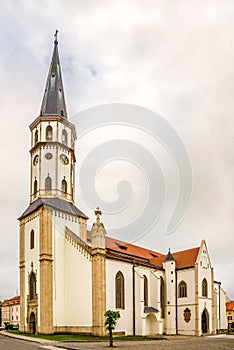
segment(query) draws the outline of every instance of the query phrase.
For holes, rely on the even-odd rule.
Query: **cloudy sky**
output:
[[[14,296],[18,290],[18,224],[17,219],[29,203],[29,158],[30,136],[28,126],[38,116],[51,56],[55,29],[59,30],[59,51],[62,65],[67,107],[70,116],[93,106],[110,103],[129,103],[153,110],[171,124],[181,137],[190,156],[193,170],[193,193],[186,217],[174,233],[167,235],[154,229],[135,243],[166,253],[170,246],[172,251],[198,246],[202,238],[206,240],[212,263],[215,269],[215,279],[221,281],[225,291],[234,299],[233,260],[234,194],[233,186],[234,174],[234,151],[233,147],[234,133],[234,1],[164,0],[129,1],[123,0],[78,1],[46,0],[0,0],[0,74],[1,78],[0,93],[1,127],[1,189],[0,212],[1,218],[0,243],[0,300]],[[77,183],[79,179],[79,157],[84,158],[85,143],[81,142],[77,157]],[[77,194],[76,203],[83,211],[87,208],[81,197]],[[78,143],[79,149],[79,127],[77,127]],[[92,213],[87,212],[93,222]]]

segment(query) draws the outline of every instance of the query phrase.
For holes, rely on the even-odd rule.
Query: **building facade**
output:
[[[164,254],[123,242],[107,236],[104,225],[101,221],[101,212],[98,208],[95,213],[96,217],[91,232],[87,231],[87,216],[74,205],[75,151],[76,130],[74,125],[67,119],[67,115],[58,50],[58,42],[55,36],[53,53],[40,113],[30,126],[31,136],[31,153],[30,203],[19,219],[20,227],[20,279],[21,313],[20,331],[28,333],[38,333],[49,334],[63,332],[105,335],[104,312],[108,309],[120,310],[121,317],[116,328],[116,333],[145,335],[150,334],[174,334],[199,335],[203,333],[214,334],[221,326],[221,316],[225,307],[221,294],[222,288],[215,289],[214,273],[205,240],[198,247],[179,252]]]
[[[234,321],[234,301],[227,300],[229,301],[226,304],[226,313],[227,325],[229,332],[232,328],[232,324]]]
[[[12,324],[16,326],[20,324],[20,296],[16,296],[6,301],[2,304],[2,324],[4,325],[5,322],[8,323]]]

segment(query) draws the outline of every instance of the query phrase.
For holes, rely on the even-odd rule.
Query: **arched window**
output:
[[[53,131],[52,127],[50,126],[52,125],[48,125],[46,128],[46,141],[52,141]]]
[[[34,183],[34,196],[37,192],[37,181],[35,178]]]
[[[202,296],[207,297],[208,295],[208,284],[206,279],[204,278],[202,282]]]
[[[35,144],[39,143],[38,142],[38,130],[36,130],[35,133]]]
[[[148,305],[148,281],[146,276],[144,275],[143,274],[144,280],[144,306],[147,307]]]
[[[66,145],[67,145],[67,132],[64,128],[62,131],[62,143]]]
[[[165,316],[165,285],[164,280],[161,276],[160,279],[160,302],[161,314],[161,318],[164,318]]]
[[[31,230],[30,237],[30,249],[34,249],[34,230]]]
[[[62,182],[62,193],[65,194],[67,193],[67,183],[65,179],[63,179]]]
[[[31,300],[35,300],[36,298],[36,276],[34,272],[31,272],[29,278],[29,299]]]
[[[47,191],[51,191],[52,187],[52,180],[50,176],[48,175],[45,180],[45,190]]]
[[[187,284],[183,281],[181,281],[178,286],[178,297],[187,297]]]
[[[119,271],[116,275],[115,279],[116,295],[116,308],[119,309],[124,309],[125,305],[124,306],[125,302],[124,287],[124,278],[123,274]]]

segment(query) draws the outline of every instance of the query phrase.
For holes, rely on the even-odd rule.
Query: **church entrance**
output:
[[[29,329],[31,334],[35,334],[36,332],[36,320],[34,312],[31,312],[30,316],[30,320]]]
[[[202,326],[202,333],[204,334],[208,332],[208,323],[209,315],[207,309],[204,309],[203,313],[202,314],[202,320],[201,318]]]
[[[150,314],[147,315],[146,320],[146,335],[149,335],[156,334],[156,317],[155,315],[150,313]]]

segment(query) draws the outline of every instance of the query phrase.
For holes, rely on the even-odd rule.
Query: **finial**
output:
[[[101,210],[99,208],[98,206],[95,212],[96,218],[96,223],[98,223],[99,225],[100,221],[100,217],[102,214]]]
[[[57,38],[58,30],[56,29],[54,36],[55,38],[54,43],[57,44],[58,44]]]
[[[170,247],[169,249],[169,254],[170,252]]]

